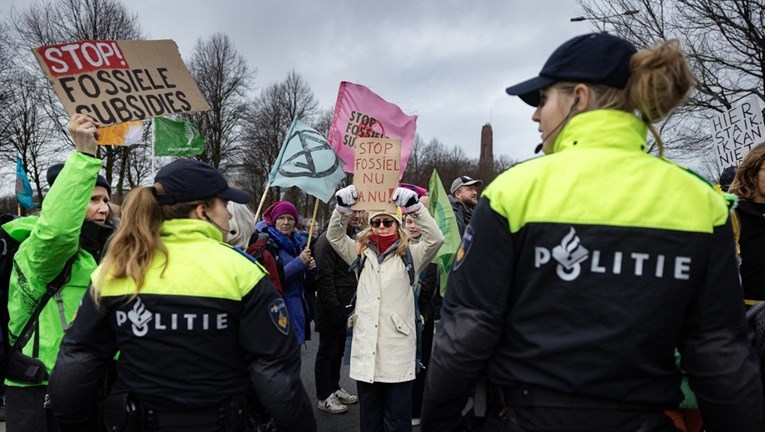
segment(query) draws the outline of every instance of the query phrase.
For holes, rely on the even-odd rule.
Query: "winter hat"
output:
[[[394,219],[400,227],[402,224],[402,215],[401,210],[397,208],[396,212],[394,213],[387,210],[375,210],[370,212],[369,220],[371,221],[376,217],[382,215],[387,215]]]
[[[59,163],[49,167],[46,173],[46,177],[49,187],[51,187],[65,165],[63,163]],[[100,186],[104,187],[107,191],[110,196],[111,194],[111,186],[103,176],[99,174],[96,180],[95,186]]]
[[[723,170],[720,176],[719,183],[723,192],[727,192],[731,183],[733,182],[735,175],[737,167],[733,166],[729,166]]]
[[[274,203],[266,209],[263,215],[263,219],[270,225],[273,225],[278,217],[283,215],[288,214],[292,216],[297,223],[298,219],[298,213],[296,207],[291,202],[282,200]]]

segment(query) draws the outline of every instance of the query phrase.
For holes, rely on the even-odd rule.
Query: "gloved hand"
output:
[[[398,187],[394,193],[391,198],[395,202],[398,207],[401,207],[404,213],[410,213],[418,210],[421,208],[421,204],[417,195],[416,192],[406,188]]]
[[[337,201],[336,208],[339,212],[344,214],[348,214],[352,212],[351,206],[356,202],[357,194],[356,189],[354,185],[349,185],[337,191],[335,195]]]

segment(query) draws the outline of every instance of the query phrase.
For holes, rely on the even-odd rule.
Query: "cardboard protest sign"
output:
[[[353,182],[358,194],[357,201],[353,208],[355,210],[382,210],[396,212],[396,206],[389,199],[397,187],[400,174],[401,139],[375,138],[357,138],[355,143],[354,178]]]
[[[208,105],[182,60],[176,44],[171,40],[141,41],[119,41],[87,40],[39,47],[32,50],[67,112],[71,115],[75,113],[89,114],[103,125],[109,125],[186,112],[210,110]]]
[[[736,106],[712,119],[713,133],[713,140],[717,153],[717,164],[721,173],[728,166],[738,166],[743,158],[750,150],[754,146],[765,141],[765,128],[763,121],[762,109],[757,96],[752,95]]]

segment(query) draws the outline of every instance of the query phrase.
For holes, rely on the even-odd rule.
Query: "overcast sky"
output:
[[[504,93],[505,87],[536,75],[551,52],[566,39],[592,30],[588,22],[570,22],[570,18],[580,14],[574,0],[390,0],[386,1],[310,0],[226,0],[204,1],[174,0],[130,0],[123,3],[137,15],[143,32],[150,39],[174,39],[184,59],[189,57],[197,40],[221,31],[228,35],[255,73],[255,92],[286,77],[290,69],[298,72],[310,86],[321,108],[333,109],[340,81],[345,80],[365,85],[387,100],[400,106],[405,113],[418,115],[417,132],[426,142],[436,138],[449,147],[459,146],[471,157],[478,158],[481,127],[488,122],[493,126],[495,155],[504,154],[519,161],[533,157],[533,149],[540,141],[536,124],[531,121],[532,109],[519,100]],[[33,0],[3,0],[0,11],[6,18],[11,7],[22,10]]]

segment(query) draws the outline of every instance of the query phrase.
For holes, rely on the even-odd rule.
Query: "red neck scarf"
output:
[[[370,237],[370,242],[376,245],[378,249],[380,254],[384,253],[386,250],[398,240],[398,232],[387,236],[380,236],[376,234],[372,234]]]

